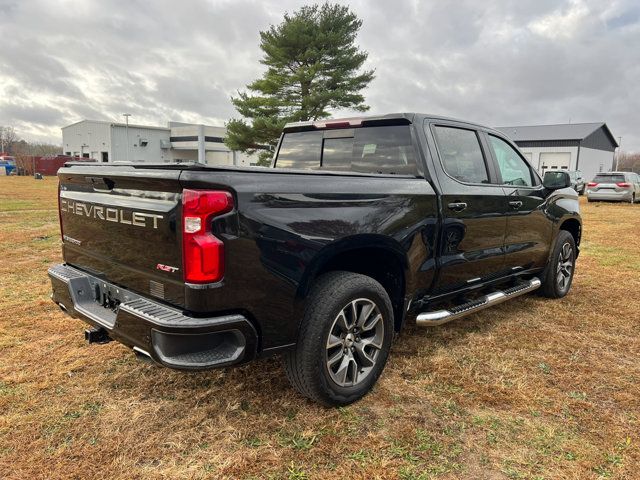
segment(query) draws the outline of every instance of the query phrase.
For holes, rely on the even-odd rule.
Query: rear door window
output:
[[[461,128],[445,126],[435,126],[434,131],[439,153],[444,169],[448,175],[462,182],[469,183],[489,183],[489,178],[486,164],[477,133],[475,131]]]

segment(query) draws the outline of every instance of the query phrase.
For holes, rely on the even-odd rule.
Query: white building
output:
[[[83,120],[62,128],[64,154],[95,159],[102,162],[127,161],[138,162],[162,162],[193,161],[213,165],[226,165],[251,166],[256,164],[258,156],[249,156],[241,152],[235,152],[228,149],[224,143],[226,128],[175,122],[169,122],[168,127],[161,127],[129,124],[105,121]]]
[[[580,170],[587,181],[591,180],[597,173],[611,170],[614,152],[618,144],[605,122],[585,123],[529,126],[496,127],[514,141],[522,152],[542,176],[547,169]]]

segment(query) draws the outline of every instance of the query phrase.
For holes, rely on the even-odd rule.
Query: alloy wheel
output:
[[[564,243],[560,251],[557,264],[557,282],[559,287],[563,292],[568,287],[573,271],[573,247],[568,243]]]
[[[342,308],[332,323],[326,343],[326,366],[331,379],[338,385],[342,387],[349,387],[361,383],[372,371],[380,355],[384,339],[384,323],[382,315],[377,305],[370,299],[360,298],[352,301]]]

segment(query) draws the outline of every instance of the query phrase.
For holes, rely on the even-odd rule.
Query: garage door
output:
[[[544,152],[540,154],[540,168],[542,175],[548,169],[563,169],[567,170],[570,168],[571,158],[571,152]]]

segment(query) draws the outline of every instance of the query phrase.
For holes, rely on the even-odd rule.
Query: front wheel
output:
[[[562,298],[569,292],[575,270],[576,254],[576,245],[573,236],[567,231],[561,230],[558,234],[551,257],[547,266],[541,289],[542,294],[549,298]]]
[[[285,354],[285,370],[292,385],[301,393],[311,399],[327,406],[337,406],[346,405],[360,399],[370,391],[385,367],[393,335],[393,315],[390,299],[384,288],[375,280],[367,276],[350,272],[329,272],[319,278],[309,295],[295,348]]]

